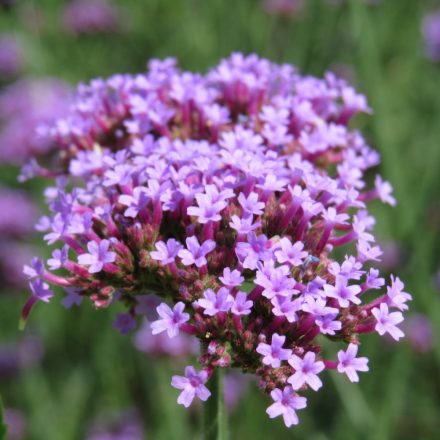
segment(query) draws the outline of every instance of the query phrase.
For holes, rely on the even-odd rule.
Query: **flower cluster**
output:
[[[162,299],[151,327],[153,334],[167,334],[171,339],[184,332],[201,341],[200,370],[187,366],[184,376],[173,376],[172,385],[181,390],[178,402],[188,407],[195,397],[205,401],[211,395],[206,384],[216,368],[232,367],[258,376],[261,387],[274,401],[267,411],[270,417],[282,415],[287,427],[298,422],[296,411],[306,406],[306,398],[301,395],[308,387],[316,391],[323,385],[319,375],[326,369],[334,369],[356,382],[360,371],[368,371],[367,358],[358,356],[359,335],[373,332],[399,339],[404,335],[398,327],[410,297],[397,277],[380,293],[386,282],[372,265],[382,254],[371,231],[375,222],[365,204],[375,198],[394,206],[391,186],[379,176],[367,177],[367,170],[380,162],[359,132],[347,126],[357,112],[371,112],[364,97],[330,73],[322,79],[301,75],[290,65],[277,65],[253,55],[234,54],[205,75],[180,71],[172,59],[150,62],[147,74],[119,75],[80,86],[71,114],[53,125],[48,133],[61,149],[59,168],[53,174],[66,174],[45,192],[51,213],[37,224],[49,245],[57,244],[46,266],[38,259],[25,269],[33,292],[22,313],[25,320],[36,300],[49,301],[54,294],[48,284],[60,285],[68,292],[65,300],[69,306],[86,298],[99,308],[121,303],[127,311],[119,314],[115,326],[124,333],[135,327],[137,316],[148,313],[152,291]],[[322,335],[341,347],[336,356],[320,343]],[[35,164],[25,173],[49,175],[49,171]]]

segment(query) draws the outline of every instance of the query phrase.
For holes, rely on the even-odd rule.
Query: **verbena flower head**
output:
[[[259,377],[261,389],[275,401],[267,410],[270,417],[282,415],[287,426],[298,423],[296,411],[305,407],[304,390],[322,388],[321,371],[333,368],[353,381],[368,368],[366,357],[358,356],[359,335],[375,332],[401,338],[400,322],[410,297],[397,277],[388,286],[373,265],[381,256],[372,231],[375,221],[367,210],[367,202],[375,198],[394,205],[389,184],[366,172],[379,163],[379,155],[371,149],[358,131],[349,128],[348,123],[357,112],[371,112],[364,97],[330,73],[322,79],[301,75],[290,65],[277,65],[253,55],[247,56],[235,53],[205,75],[180,71],[173,59],[150,61],[148,72],[136,75],[117,75],[80,86],[70,115],[55,122],[48,132],[60,150],[59,169],[47,170],[34,163],[29,174],[62,176],[46,193],[50,214],[38,223],[48,243],[60,251],[54,258],[57,271],[47,270],[48,264],[36,261],[27,270],[34,293],[24,308],[25,316],[37,300],[48,301],[52,294],[46,283],[59,285],[76,299],[80,296],[100,308],[121,304],[127,311],[113,324],[121,331],[129,331],[138,316],[158,312],[149,329],[159,337],[189,334],[200,340],[199,368],[188,367],[184,376],[174,376],[172,385],[181,390],[179,402],[188,407],[195,397],[205,401],[210,395],[206,387],[215,368],[233,367]],[[320,345],[320,336],[328,337],[338,349],[329,351]],[[161,305],[150,301],[152,291],[160,298]]]

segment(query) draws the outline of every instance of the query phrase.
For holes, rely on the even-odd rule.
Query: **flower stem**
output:
[[[223,381],[224,371],[220,368],[214,369],[214,371],[209,381],[209,388],[211,392],[211,396],[203,406],[204,408],[204,440],[228,440],[227,417],[224,401],[224,386]]]
[[[0,439],[2,439],[6,437],[7,429],[7,427],[4,420],[3,407],[1,396],[0,397]]]

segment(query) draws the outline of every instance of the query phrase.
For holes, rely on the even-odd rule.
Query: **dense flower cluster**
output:
[[[71,95],[70,89],[64,82],[47,78],[38,80],[20,80],[6,87],[0,94],[0,162],[16,164],[21,164],[32,157],[46,154],[53,148],[54,144],[45,134],[45,124],[51,124],[58,118],[66,114],[69,107]]]
[[[440,9],[425,16],[422,23],[422,32],[424,39],[425,49],[425,53],[427,57],[434,61],[440,61]]]
[[[398,327],[410,296],[396,276],[382,293],[376,293],[386,282],[370,264],[382,255],[371,232],[375,221],[366,209],[366,201],[377,198],[394,206],[391,185],[374,174],[372,188],[365,172],[379,163],[379,155],[369,147],[360,133],[347,127],[356,112],[371,112],[364,97],[343,81],[328,73],[323,79],[300,75],[290,65],[277,65],[253,55],[234,54],[205,75],[181,72],[172,59],[150,61],[148,74],[119,75],[80,86],[71,114],[55,123],[49,133],[62,151],[59,168],[52,173],[66,175],[45,192],[51,213],[37,224],[49,245],[57,244],[46,266],[36,258],[25,270],[33,293],[22,311],[25,320],[36,300],[49,301],[54,294],[48,284],[60,285],[68,292],[64,302],[69,306],[87,298],[99,309],[120,302],[128,312],[119,314],[114,326],[124,333],[136,327],[136,317],[151,310],[151,291],[163,299],[151,328],[153,334],[167,334],[171,339],[182,332],[198,337],[201,346],[200,371],[188,365],[183,376],[173,376],[172,385],[181,390],[178,402],[188,407],[195,397],[205,401],[211,395],[206,385],[215,368],[233,367],[258,376],[261,388],[274,400],[267,412],[271,418],[282,415],[287,427],[298,422],[296,411],[306,406],[306,398],[300,395],[308,388],[316,391],[323,385],[319,376],[324,369],[334,369],[356,382],[360,371],[368,371],[367,358],[358,356],[359,334],[375,332],[398,339],[404,335]],[[331,349],[321,347],[321,335],[341,347],[334,358]],[[50,174],[35,164],[25,174]]]

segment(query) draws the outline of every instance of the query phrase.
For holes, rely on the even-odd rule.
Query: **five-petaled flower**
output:
[[[190,315],[184,312],[185,306],[183,302],[177,302],[172,310],[167,304],[163,303],[158,306],[156,310],[161,319],[155,321],[151,323],[152,334],[155,335],[160,333],[166,331],[169,337],[176,337],[179,333],[179,329],[180,325],[186,322],[190,319]]]
[[[105,263],[113,263],[116,259],[116,253],[108,250],[110,246],[109,240],[104,239],[98,243],[95,241],[89,241],[87,244],[88,253],[83,253],[78,256],[78,260],[79,264],[89,266],[88,272],[92,274],[100,272],[103,268]]]
[[[188,266],[194,264],[199,268],[205,266],[207,263],[206,255],[212,251],[216,246],[214,241],[209,239],[204,242],[200,245],[197,237],[193,236],[186,239],[187,249],[182,249],[178,251],[178,255],[181,259],[183,265]]]
[[[303,358],[296,355],[293,355],[288,361],[291,366],[295,369],[295,373],[287,381],[292,385],[293,389],[298,390],[305,384],[309,385],[315,392],[322,386],[322,382],[317,375],[326,368],[322,361],[316,361],[316,355],[312,352],[307,352]]]
[[[284,349],[283,346],[286,340],[286,336],[282,336],[276,333],[272,334],[272,341],[270,345],[262,342],[258,344],[256,351],[260,354],[264,356],[262,361],[265,365],[269,365],[275,368],[280,367],[282,361],[287,360],[291,357],[292,353],[292,349]]]
[[[271,396],[274,401],[272,405],[268,407],[266,411],[270,418],[274,418],[282,414],[284,422],[287,427],[298,424],[299,420],[295,410],[306,408],[307,398],[297,395],[291,386],[287,386],[282,390],[276,388],[271,392]]]
[[[394,312],[390,313],[387,304],[381,303],[379,308],[373,308],[371,312],[377,321],[375,329],[381,336],[388,332],[396,341],[403,337],[404,335],[403,331],[396,326],[404,320],[403,316],[401,312]]]
[[[342,350],[338,351],[338,357],[339,363],[337,364],[337,368],[338,372],[346,374],[351,382],[358,382],[359,378],[357,372],[358,371],[364,372],[369,370],[368,365],[368,359],[364,357],[357,358],[356,356],[358,351],[358,345],[350,343],[346,351]]]
[[[185,376],[174,375],[172,378],[171,385],[176,388],[182,390],[176,402],[185,406],[185,407],[189,407],[196,396],[202,401],[206,401],[209,397],[211,393],[205,385],[208,379],[208,373],[205,369],[198,372],[191,366],[187,366],[185,369]]]

